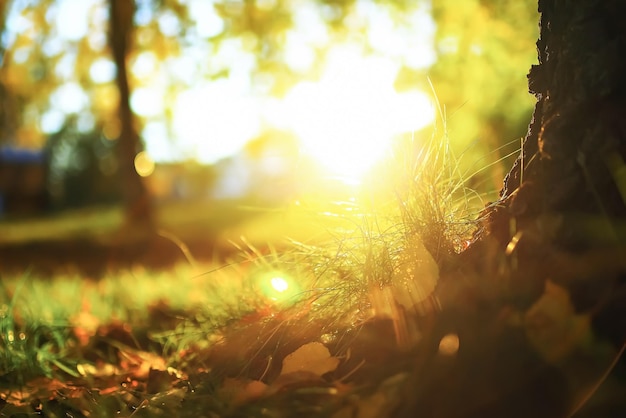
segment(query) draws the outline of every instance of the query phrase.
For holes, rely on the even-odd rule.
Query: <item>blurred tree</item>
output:
[[[122,191],[127,207],[128,224],[138,227],[144,226],[152,230],[154,221],[150,195],[135,167],[135,159],[141,149],[141,142],[135,127],[134,118],[130,103],[130,91],[127,68],[127,61],[131,45],[133,30],[133,21],[135,14],[135,0],[110,0],[110,30],[109,34],[110,44],[116,67],[116,82],[119,95],[119,110],[120,132],[117,145],[119,168],[122,181]]]

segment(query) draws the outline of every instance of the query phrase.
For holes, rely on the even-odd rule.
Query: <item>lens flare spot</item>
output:
[[[279,304],[296,302],[301,291],[297,282],[293,280],[293,278],[280,272],[275,271],[262,274],[259,278],[259,289],[265,297]]]

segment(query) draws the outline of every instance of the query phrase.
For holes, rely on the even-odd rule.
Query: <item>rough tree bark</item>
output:
[[[619,0],[587,0],[583,1],[539,0],[541,34],[538,41],[539,65],[533,66],[529,74],[529,89],[538,99],[521,155],[505,180],[501,201],[488,210],[484,233],[502,248],[509,246],[509,254],[518,256],[517,267],[525,276],[534,276],[538,285],[529,287],[534,291],[527,295],[532,301],[543,288],[545,279],[550,278],[567,287],[578,309],[585,310],[595,308],[598,313],[614,302],[601,298],[609,292],[623,291],[621,275],[626,271],[626,166],[624,162],[626,155],[626,4]],[[616,316],[612,324],[603,324],[603,331],[620,346],[626,338],[626,322]]]
[[[505,179],[500,200],[486,208],[474,242],[444,269],[435,297],[440,308],[429,336],[431,357],[418,365],[411,390],[414,400],[396,416],[483,417],[551,417],[584,416],[624,416],[626,409],[621,397],[588,402],[582,410],[577,409],[587,397],[626,341],[626,135],[626,2],[619,0],[539,0],[540,37],[537,43],[539,64],[531,68],[528,78],[530,90],[538,99],[520,157]],[[592,371],[579,366],[590,358],[581,357],[576,364],[576,353],[548,360],[529,342],[528,313],[530,308],[554,289],[561,289],[573,311],[567,314],[581,323],[590,317],[594,341],[609,341],[614,345]],[[459,334],[460,351],[454,360],[436,355],[440,337],[451,332]],[[547,331],[559,325],[545,323]]]
[[[119,114],[120,132],[117,147],[117,151],[122,191],[127,208],[127,222],[134,230],[143,233],[152,232],[153,226],[153,214],[150,196],[141,178],[136,171],[134,163],[135,156],[141,149],[141,142],[135,127],[133,115],[130,105],[130,91],[127,72],[127,60],[133,27],[133,19],[135,7],[135,0],[110,0],[110,27],[109,40],[117,70],[116,81],[119,93]]]

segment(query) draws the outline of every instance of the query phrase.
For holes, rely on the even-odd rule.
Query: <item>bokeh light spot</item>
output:
[[[50,99],[52,107],[60,110],[66,114],[77,113],[84,109],[89,103],[89,98],[85,92],[79,84],[75,82],[69,82],[60,86],[51,94]]]
[[[89,73],[92,80],[96,83],[104,83],[111,82],[115,78],[116,72],[116,68],[114,63],[110,59],[104,58],[100,58],[95,61],[90,67]]]
[[[154,171],[155,167],[155,163],[144,150],[136,155],[134,162],[136,172],[141,176],[144,177],[150,176]]]
[[[130,101],[132,110],[137,114],[146,117],[161,115],[164,111],[164,106],[162,92],[157,88],[146,87],[144,88],[138,88],[132,93]]]

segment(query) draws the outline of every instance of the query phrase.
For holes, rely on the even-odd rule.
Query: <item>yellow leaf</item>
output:
[[[322,344],[318,342],[312,342],[303,345],[291,354],[287,355],[283,361],[281,375],[285,375],[289,373],[298,372],[309,372],[318,376],[322,376],[324,374],[335,370],[339,363],[339,359],[332,356],[327,348]]]

